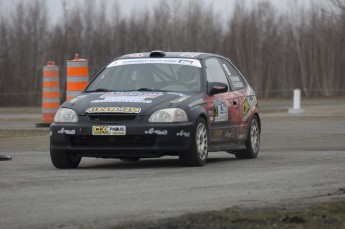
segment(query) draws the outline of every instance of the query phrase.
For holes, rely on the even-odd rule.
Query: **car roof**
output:
[[[121,56],[115,59],[122,59],[141,58],[187,58],[203,60],[204,59],[211,56],[215,57],[219,57],[226,58],[219,55],[210,53],[194,52],[166,52],[159,50],[154,50],[156,51],[148,52],[136,53],[128,54]]]

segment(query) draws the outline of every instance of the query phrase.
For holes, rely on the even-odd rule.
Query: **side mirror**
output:
[[[208,94],[212,96],[212,95],[220,93],[223,93],[228,91],[228,87],[225,83],[217,82],[209,82],[208,85]]]

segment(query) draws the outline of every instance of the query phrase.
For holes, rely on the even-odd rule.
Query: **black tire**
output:
[[[246,147],[246,149],[245,150],[237,151],[235,154],[237,159],[250,159],[257,158],[259,152],[260,142],[260,129],[258,117],[255,114],[252,119],[249,127],[247,139],[245,143]]]
[[[54,166],[59,169],[72,169],[77,168],[80,163],[81,159],[77,154],[68,152],[66,151],[62,151],[52,150],[51,148],[50,152],[51,160]]]
[[[208,129],[205,121],[203,118],[199,118],[197,122],[196,122],[192,143],[192,148],[190,152],[183,153],[179,155],[180,160],[184,165],[189,166],[202,166],[206,163],[208,154]]]
[[[140,160],[140,158],[138,157],[134,157],[136,158],[120,158],[121,161],[126,162],[136,162]]]

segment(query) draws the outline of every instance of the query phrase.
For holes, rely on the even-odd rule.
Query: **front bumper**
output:
[[[158,157],[166,155],[176,155],[187,152],[191,149],[194,126],[190,121],[186,123],[149,124],[151,125],[137,124],[116,124],[82,123],[53,123],[50,128],[50,142],[51,150],[75,152],[82,156],[90,157],[113,158],[142,157]],[[93,134],[93,126],[125,126],[125,133],[120,133],[123,135],[97,135]]]

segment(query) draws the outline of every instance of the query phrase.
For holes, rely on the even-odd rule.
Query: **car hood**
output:
[[[61,107],[71,108],[75,110],[78,115],[84,115],[87,113],[138,113],[141,115],[151,115],[154,111],[165,108],[172,108],[181,106],[182,102],[184,104],[189,101],[194,101],[195,98],[200,96],[200,93],[189,93],[167,92],[145,91],[131,91],[127,92],[113,92],[91,93],[84,93],[64,103]]]

